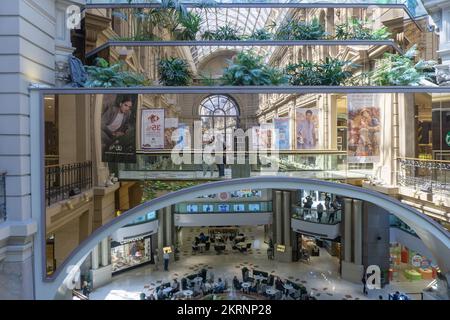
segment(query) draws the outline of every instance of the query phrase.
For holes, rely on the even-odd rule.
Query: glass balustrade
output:
[[[412,228],[411,228],[405,223],[397,217],[391,214],[389,218],[390,222],[390,227],[397,228],[410,234],[416,237],[418,237],[418,236]]]
[[[335,209],[325,210],[325,208],[322,212],[318,212],[316,208],[305,208],[297,206],[292,206],[292,217],[295,219],[304,221],[309,222],[325,224],[329,224],[333,225],[341,222],[342,214],[342,209],[333,210]]]
[[[239,153],[227,152],[224,167],[224,175],[220,176],[219,163],[223,157],[216,155],[216,163],[209,164],[202,160],[202,153],[189,152],[184,159],[189,161],[178,163],[179,155],[174,156],[170,152],[154,154],[138,154],[136,163],[119,163],[115,166],[117,175],[120,180],[139,180],[190,179],[204,179],[233,178],[266,175],[279,175],[308,178],[329,179],[365,178],[371,171],[361,169],[347,170],[347,156],[345,152],[331,151],[320,151],[308,153],[296,153],[296,151],[284,151],[279,153],[273,150],[260,153],[243,152]]]

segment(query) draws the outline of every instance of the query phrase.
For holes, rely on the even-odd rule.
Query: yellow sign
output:
[[[164,247],[163,250],[164,253],[172,253],[172,251],[171,247]]]
[[[277,251],[280,252],[285,252],[285,245],[277,245]]]

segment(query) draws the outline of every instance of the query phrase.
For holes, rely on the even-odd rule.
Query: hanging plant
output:
[[[213,31],[207,31],[202,34],[202,39],[207,40],[220,40],[218,41],[227,40],[241,40],[242,38],[239,34],[239,29],[231,27],[231,26],[226,25],[218,28],[217,30]]]
[[[195,40],[197,34],[200,30],[200,26],[202,21],[202,17],[199,14],[195,13],[188,12],[187,17],[180,19],[179,24],[172,31],[173,35],[176,40]]]
[[[177,191],[186,188],[194,186],[198,184],[198,182],[165,182],[158,180],[146,180],[141,183],[142,197],[141,202],[143,203],[150,200],[154,199],[158,196],[158,192],[164,191],[171,192]]]
[[[383,57],[377,65],[371,77],[372,82],[381,86],[416,86],[420,85],[422,81],[427,80],[435,83],[436,81],[434,77],[434,67],[437,63],[433,61],[424,61],[422,60],[417,63],[413,62],[417,54],[416,44],[404,54],[405,55],[385,53]]]
[[[275,33],[275,40],[317,40],[324,39],[326,35],[324,28],[319,22],[318,18],[314,18],[311,22],[300,21],[292,19],[287,20],[278,27]],[[276,28],[276,24],[272,24],[272,28]]]
[[[263,28],[261,29],[255,30],[252,34],[246,37],[246,39],[251,40],[270,40],[273,38],[273,34],[267,30]]]
[[[239,52],[234,59],[228,61],[229,65],[224,71],[222,78],[223,85],[243,86],[244,85],[278,85],[287,83],[287,78],[279,69],[269,66],[263,61],[263,57],[257,56],[250,52]]]
[[[297,86],[315,86],[319,85],[326,86],[337,86],[345,84],[352,76],[354,74],[349,70],[357,66],[350,62],[328,57],[323,61],[317,62],[305,61],[295,64],[290,64],[284,69],[289,78],[289,84]]]
[[[376,30],[372,30],[372,29],[368,27],[367,22],[363,22],[361,19],[354,18],[344,23],[336,25],[336,32],[335,39],[340,40],[386,40],[390,38],[391,34],[387,27],[383,27]]]
[[[127,71],[121,71],[124,65],[122,62],[114,64],[110,66],[106,60],[101,58],[96,58],[96,66],[85,66],[86,70],[88,74],[88,79],[84,85],[86,87],[129,87],[148,86],[150,82],[146,79],[144,75],[138,73]]]
[[[188,63],[184,60],[179,58],[169,57],[171,58],[163,59],[158,63],[159,69],[160,83],[166,86],[185,86],[189,85],[192,79],[192,74],[189,69]]]

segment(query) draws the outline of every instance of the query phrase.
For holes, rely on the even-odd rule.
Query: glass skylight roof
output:
[[[405,4],[415,17],[427,14],[421,0],[189,0],[183,1],[179,1],[186,4],[211,3],[225,4],[256,3],[302,3],[306,4],[311,3],[322,3],[353,4],[371,4],[375,5],[380,4]],[[87,0],[87,4],[129,4],[129,0]],[[161,1],[155,0],[131,0],[133,4],[158,3]]]
[[[203,15],[203,20],[200,33],[201,35],[206,31],[216,31],[219,27],[228,26],[238,30],[238,34],[243,35],[241,34],[249,35],[255,31],[263,28],[267,28],[272,22],[278,22],[282,20],[288,11],[270,8],[211,8],[207,10],[197,9],[190,9]],[[195,62],[200,62],[205,57],[219,50],[231,49],[232,50],[237,48],[233,46],[213,46],[209,47],[205,46],[191,47],[192,54]],[[247,50],[255,48],[260,53],[267,51],[263,48],[257,47],[240,47],[240,50]]]

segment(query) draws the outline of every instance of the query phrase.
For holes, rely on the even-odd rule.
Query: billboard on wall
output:
[[[259,145],[259,149],[265,150],[266,149],[272,149],[273,145],[274,145],[273,132],[274,127],[272,123],[262,123],[259,128],[259,132],[257,140]]]
[[[141,149],[164,149],[165,135],[165,109],[142,109],[141,134]]]
[[[288,150],[291,148],[290,129],[290,118],[275,118],[274,121],[274,134],[274,142],[276,147],[281,150]]]
[[[165,136],[164,144],[164,148],[167,149],[173,149],[175,146],[177,141],[173,141],[172,137],[174,133],[178,128],[178,118],[167,118],[165,119],[164,138]]]
[[[102,162],[107,162],[136,163],[136,114],[138,99],[138,95],[124,95],[107,94],[103,96],[101,123]]]
[[[318,149],[319,112],[319,108],[296,108],[296,149]]]
[[[380,140],[381,126],[380,107],[377,105],[379,100],[377,95],[369,94],[348,95],[348,162],[353,163],[375,163],[380,161]]]

